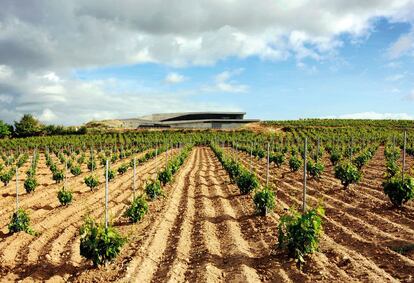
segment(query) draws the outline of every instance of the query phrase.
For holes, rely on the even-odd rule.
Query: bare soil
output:
[[[284,252],[276,250],[278,220],[290,206],[300,207],[302,200],[302,173],[291,173],[286,165],[280,168],[270,165],[270,182],[277,195],[276,210],[268,217],[256,216],[251,195],[240,195],[238,187],[231,183],[228,175],[210,149],[206,147],[196,147],[176,174],[172,183],[164,187],[165,196],[150,203],[150,212],[138,224],[131,224],[121,215],[132,198],[132,169],[122,176],[117,176],[110,186],[110,211],[113,223],[121,233],[128,236],[128,242],[114,262],[107,266],[95,268],[79,255],[79,228],[85,215],[90,214],[97,218],[102,218],[104,205],[103,184],[95,191],[91,192],[82,182],[86,172],[80,176],[69,178],[68,184],[74,192],[75,198],[74,203],[66,207],[59,206],[55,193],[62,186],[51,183],[50,173],[41,158],[38,171],[43,177],[41,186],[31,195],[22,194],[21,204],[29,210],[34,228],[40,235],[35,237],[22,233],[7,235],[7,225],[14,206],[14,193],[12,185],[2,188],[0,223],[0,281],[101,282],[292,282],[412,282],[414,274],[414,252],[400,250],[414,243],[414,204],[409,204],[403,209],[395,210],[381,190],[385,162],[382,147],[365,168],[363,181],[346,192],[334,177],[332,166],[325,160],[325,172],[320,180],[308,180],[308,205],[313,206],[322,201],[326,211],[324,222],[324,234],[321,240],[320,251],[309,257],[301,270]],[[138,167],[137,174],[141,184],[149,178],[154,177],[157,169],[165,164],[165,154],[154,160],[150,160]],[[243,152],[236,152],[239,159],[248,169],[251,163],[261,182],[266,182],[266,160],[253,158]],[[98,175],[103,183],[103,169],[98,169]],[[410,159],[408,163],[411,167],[414,162]]]

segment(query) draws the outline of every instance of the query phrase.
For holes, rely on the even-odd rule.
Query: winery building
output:
[[[260,120],[256,119],[244,119],[246,112],[184,112],[182,113],[165,113],[155,114],[129,119],[122,119],[120,120],[125,128],[135,128],[154,127],[177,128],[211,129],[233,129],[238,128],[248,123],[257,122]]]

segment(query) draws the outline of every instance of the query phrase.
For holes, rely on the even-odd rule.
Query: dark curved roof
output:
[[[194,112],[172,113],[161,113],[144,116],[139,118],[141,119],[156,122],[177,121],[201,120],[221,119],[225,120],[238,119],[243,119],[243,116],[247,113],[243,112],[214,112],[211,111],[207,112]]]

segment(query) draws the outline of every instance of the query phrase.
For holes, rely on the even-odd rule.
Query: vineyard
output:
[[[414,282],[414,132],[410,123],[386,122],[311,121],[267,122],[262,127],[277,127],[278,131],[153,131],[0,139],[0,281],[99,282],[115,281],[128,282],[346,282]]]

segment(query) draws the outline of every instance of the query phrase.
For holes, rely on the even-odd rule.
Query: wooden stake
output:
[[[93,149],[91,145],[91,170],[93,174],[94,169],[93,162]]]
[[[109,164],[108,160],[106,160],[106,164],[105,181],[105,227],[107,230],[108,226],[108,190],[109,192],[108,175]]]
[[[320,144],[320,139],[318,136],[317,145],[317,150],[316,161],[317,163],[319,158]]]
[[[406,161],[406,149],[407,137],[407,133],[408,132],[404,131],[404,138],[403,155],[402,172],[402,182],[404,182],[405,165]]]
[[[19,197],[18,182],[18,169],[16,165],[16,212],[18,211],[19,207]]]
[[[66,188],[67,178],[67,160],[65,160],[65,174],[64,178],[65,176],[64,184],[64,188]]]
[[[135,199],[136,185],[136,158],[134,158],[133,161],[133,199]]]
[[[306,210],[306,191],[307,173],[307,138],[305,138],[304,145],[304,165],[303,182],[303,200],[302,209],[304,213]]]
[[[266,187],[268,186],[269,180],[269,171],[270,155],[270,144],[268,141],[267,148],[267,165],[266,180]]]
[[[159,169],[158,166],[159,168],[157,160],[158,150],[158,146],[155,151],[156,155],[155,159],[156,165],[156,169],[158,174]]]
[[[252,165],[252,160],[253,156],[252,154],[253,148],[253,144],[251,141],[250,156],[250,171],[252,174],[253,163]]]

